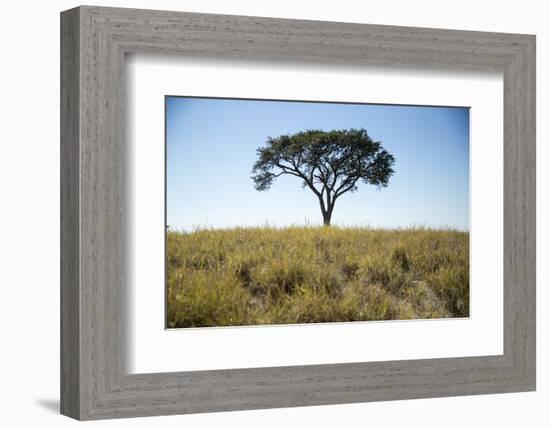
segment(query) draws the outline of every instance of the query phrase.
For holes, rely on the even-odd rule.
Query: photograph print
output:
[[[459,318],[469,317],[470,298],[469,293],[469,108],[457,106],[428,106],[165,96],[166,201],[165,267],[166,279],[166,328],[189,328],[392,320]]]

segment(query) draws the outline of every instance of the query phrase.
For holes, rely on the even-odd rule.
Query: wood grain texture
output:
[[[61,22],[61,108],[60,112],[61,122],[60,137],[61,135],[60,162],[62,166],[60,181],[61,189],[60,223],[61,235],[61,263],[60,267],[61,285],[61,331],[60,342],[61,368],[60,372],[61,400],[61,412],[73,417],[78,417],[80,413],[80,385],[79,376],[80,370],[79,321],[80,317],[79,272],[79,165],[79,98],[80,94],[79,77],[79,10],[73,10],[65,13]]]
[[[62,413],[78,419],[94,419],[297,406],[535,390],[535,38],[527,35],[444,30],[126,9],[84,7],[62,12],[62,92],[61,96],[62,224],[62,366],[61,389]],[[125,303],[129,271],[126,254],[128,250],[126,164],[124,55],[128,53],[174,54],[195,57],[289,62],[297,66],[314,63],[339,66],[384,65],[457,70],[484,70],[504,72],[504,97],[504,355],[497,356],[381,362],[128,375],[125,368],[126,346]]]

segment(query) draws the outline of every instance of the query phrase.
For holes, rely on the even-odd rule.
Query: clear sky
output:
[[[380,189],[360,183],[358,192],[344,194],[336,203],[332,218],[332,225],[382,227],[389,228],[414,226],[449,227],[464,230],[469,229],[469,108],[265,101],[166,97],[167,199],[167,223],[172,229],[191,230],[196,226],[219,228],[238,226],[253,226],[322,225],[322,217],[316,196],[308,189],[303,189],[298,177],[282,176],[276,180],[269,191],[257,192],[250,177],[253,165],[257,158],[256,149],[265,144],[266,138],[311,129],[330,130],[334,129],[365,128],[372,139],[379,141],[395,158],[394,173],[387,188]]]

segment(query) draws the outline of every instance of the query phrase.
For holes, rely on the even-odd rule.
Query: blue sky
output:
[[[332,225],[394,228],[414,226],[449,227],[464,230],[469,229],[469,108],[267,101],[166,97],[167,198],[167,222],[173,229],[190,230],[197,226],[219,228],[238,226],[255,226],[322,225],[322,218],[317,199],[310,190],[302,188],[298,177],[281,176],[266,193],[256,191],[250,178],[258,147],[264,145],[267,138],[309,129],[331,129],[366,128],[372,139],[379,141],[395,158],[395,170],[388,187],[381,190],[361,183],[357,192],[345,194],[337,201],[332,218]]]

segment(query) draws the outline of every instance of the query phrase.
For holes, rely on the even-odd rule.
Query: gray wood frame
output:
[[[508,34],[232,16],[82,6],[61,13],[61,413],[79,419],[95,419],[313,405],[535,390],[535,36]],[[429,67],[456,70],[488,70],[504,72],[504,355],[496,356],[397,361],[128,375],[125,369],[125,281],[127,277],[125,203],[124,54],[133,52],[166,53],[197,57],[239,58],[357,66],[364,64]]]

